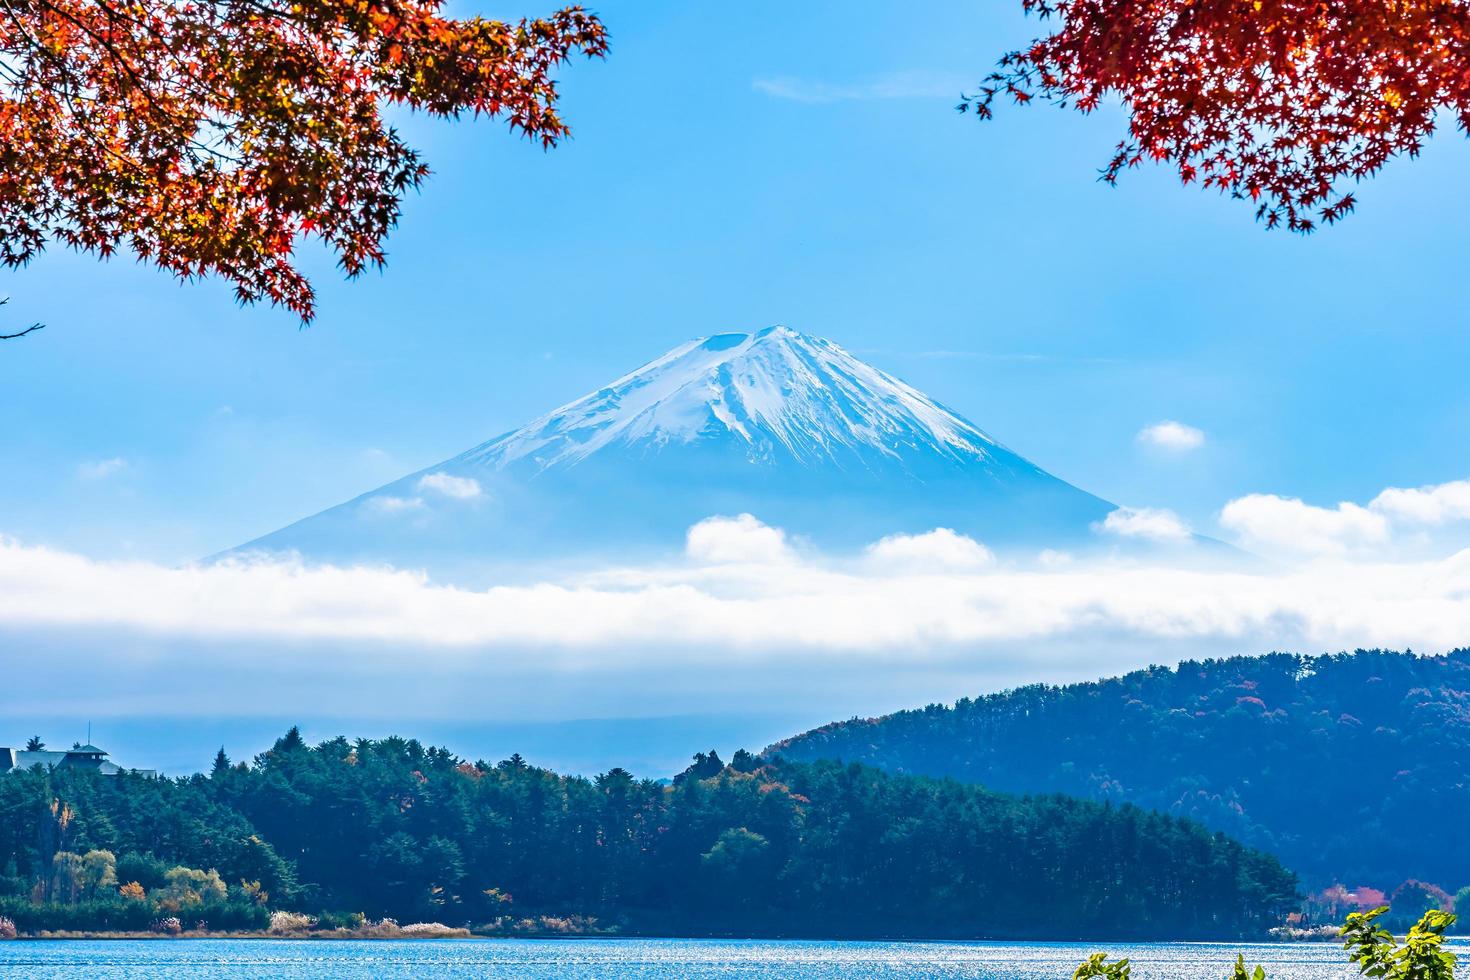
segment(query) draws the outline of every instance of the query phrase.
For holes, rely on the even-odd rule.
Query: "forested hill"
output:
[[[1134,804],[1190,818],[1272,852],[1314,885],[1340,881],[1389,891],[1410,877],[1454,888],[1470,883],[1470,661],[1470,650],[1434,657],[1370,650],[1314,658],[1280,654],[1181,663],[1176,669],[1153,667],[1113,679],[1059,687],[1040,685],[882,717],[831,724],[772,746],[767,752],[795,760],[836,759],[872,764],[893,772],[949,776],[1010,792],[1057,792]]]
[[[309,748],[294,731],[248,766],[219,761],[212,775],[172,780],[33,769],[0,778],[0,912],[25,929],[131,927],[165,913],[188,922],[261,923],[271,909],[328,914],[323,923],[354,913],[495,929],[522,922],[562,929],[595,916],[599,928],[672,934],[934,937],[1213,938],[1260,934],[1296,906],[1295,877],[1274,859],[1182,819],[1059,797],[1019,798],[953,782],[894,776],[859,766],[760,761],[743,751],[728,765],[705,753],[669,786],[615,770],[591,780],[533,768],[517,757],[496,764],[470,763],[407,739],[332,741]]]

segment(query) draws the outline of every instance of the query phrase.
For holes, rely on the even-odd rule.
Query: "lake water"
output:
[[[642,980],[717,980],[834,980],[840,978],[914,980],[1068,980],[1077,963],[1095,948],[1132,958],[1136,980],[1224,980],[1237,952],[1266,967],[1270,980],[1344,980],[1353,975],[1340,948],[1331,944],[1147,944],[1106,947],[1098,944],[958,943],[897,943],[652,940],[481,940],[391,941],[190,940],[0,942],[0,977],[30,980],[136,978],[167,980],[174,978],[274,978],[278,980],[462,980],[486,978],[545,980],[607,980],[627,977]],[[1464,963],[1470,968],[1470,943],[1455,943]]]

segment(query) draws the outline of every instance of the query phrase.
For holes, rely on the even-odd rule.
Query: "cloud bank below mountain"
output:
[[[412,719],[485,724],[740,715],[752,746],[804,726],[1032,683],[1083,680],[1190,658],[1282,650],[1310,653],[1374,646],[1437,652],[1464,645],[1470,637],[1470,508],[1463,506],[1465,483],[1384,491],[1367,504],[1326,507],[1264,495],[1239,498],[1222,509],[1218,525],[1237,542],[1268,543],[1264,560],[1198,544],[1181,518],[1166,511],[1120,508],[1093,530],[1117,551],[999,550],[951,528],[881,535],[863,548],[826,552],[803,535],[740,513],[699,518],[686,529],[683,550],[658,560],[606,559],[530,568],[475,588],[384,564],[334,564],[260,555],[180,567],[101,559],[0,537],[0,641],[9,671],[0,691],[0,715],[17,719],[256,719],[342,721],[354,731],[374,717],[399,728]],[[430,484],[422,491],[475,506],[468,486]],[[598,748],[606,766],[639,749],[635,739]],[[1169,544],[1158,552],[1135,550],[1137,538]],[[57,677],[86,677],[84,684],[57,685]]]
[[[497,648],[544,648],[545,663],[565,668],[597,661],[602,650],[638,648],[640,657],[690,659],[776,651],[849,656],[953,657],[959,651],[1105,635],[1130,637],[1185,656],[1194,641],[1228,642],[1243,650],[1282,647],[1316,650],[1377,644],[1443,650],[1470,638],[1470,549],[1414,562],[1329,556],[1271,568],[1098,559],[1059,561],[1054,553],[1030,562],[997,559],[981,544],[947,530],[882,539],[856,558],[836,559],[795,546],[781,530],[744,515],[706,520],[690,529],[685,557],[665,564],[617,566],[476,590],[436,582],[421,572],[369,566],[342,567],[264,558],[173,568],[138,562],[110,562],[12,541],[0,542],[0,629],[118,631],[192,645],[217,640],[388,644],[423,651],[480,652],[492,659]]]

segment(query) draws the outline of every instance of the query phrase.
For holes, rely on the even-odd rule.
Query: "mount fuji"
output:
[[[681,549],[687,528],[706,517],[747,513],[825,549],[854,549],[892,534],[948,528],[992,546],[1057,547],[1095,539],[1094,526],[1116,506],[1054,477],[924,394],[825,340],[776,326],[753,334],[722,334],[688,342],[609,384],[496,439],[237,548],[234,552],[296,553],[312,561],[388,563],[449,573],[610,555],[625,559],[667,556]]]

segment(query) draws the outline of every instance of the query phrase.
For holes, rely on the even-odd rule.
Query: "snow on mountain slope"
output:
[[[747,513],[824,548],[852,549],[897,532],[917,533],[943,526],[995,546],[1057,547],[1096,540],[1093,528],[1114,506],[1050,475],[924,394],[825,340],[777,326],[752,334],[723,334],[688,342],[623,377],[506,435],[243,546],[239,551],[295,552],[318,560],[383,562],[453,573],[611,554],[623,559],[677,554],[689,526],[708,516]]]
[[[960,463],[985,459],[996,444],[990,437],[911,387],[857,359],[835,344],[779,326],[752,335],[725,334],[687,343],[604,388],[556,410],[521,429],[470,451],[459,459],[502,467],[528,459],[537,470],[574,465],[611,446],[647,453],[699,441],[727,439],[741,443],[752,462],[769,462],[786,455],[805,465],[823,465],[878,456],[902,465],[906,453],[934,454]]]

